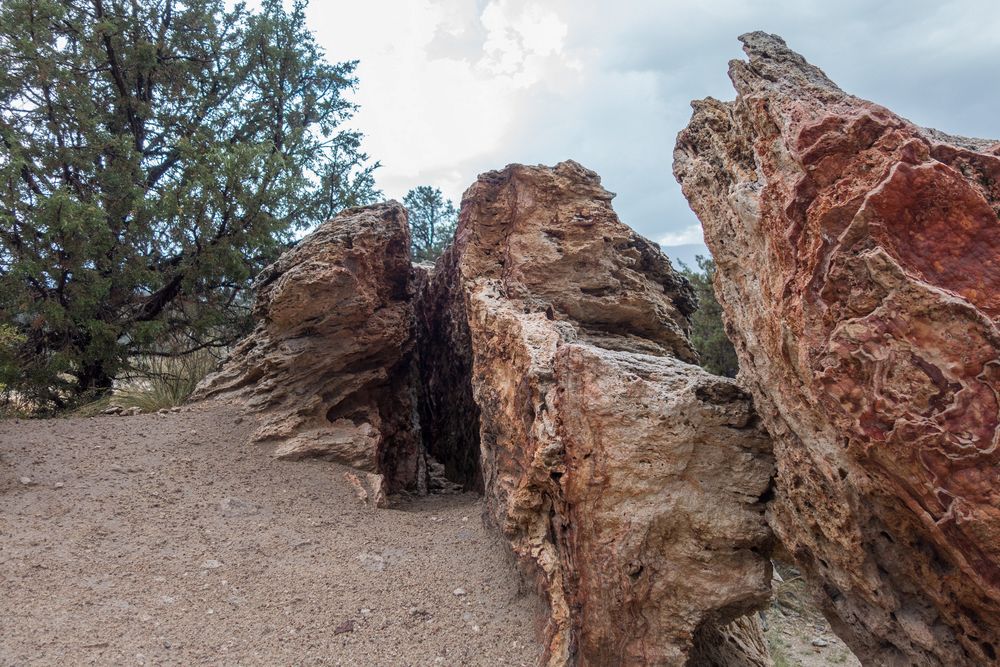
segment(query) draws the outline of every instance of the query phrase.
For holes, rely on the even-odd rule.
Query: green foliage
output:
[[[439,189],[428,186],[420,186],[409,191],[402,201],[408,210],[409,223],[411,231],[411,250],[414,261],[434,261],[453,239],[457,221],[457,212],[452,202],[444,197]]]
[[[0,379],[42,404],[60,406],[70,397],[107,391],[128,360],[154,349],[164,337],[183,336],[189,350],[225,346],[246,331],[249,312],[246,291],[249,280],[293,240],[296,231],[330,217],[342,208],[370,202],[378,196],[359,134],[342,128],[356,108],[343,96],[355,86],[355,61],[330,65],[305,25],[303,0],[284,10],[281,0],[265,0],[257,13],[221,0],[5,0],[0,6],[0,322],[17,333],[13,350],[0,341]]]
[[[694,270],[680,262],[682,274],[691,282],[699,302],[699,309],[691,316],[691,340],[701,359],[701,364],[708,372],[728,377],[735,377],[739,369],[735,350],[725,331],[721,307],[716,298],[713,285],[716,268],[713,259],[700,256],[696,256],[699,270]]]

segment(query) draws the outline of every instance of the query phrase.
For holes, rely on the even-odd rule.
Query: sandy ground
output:
[[[250,426],[225,409],[216,407],[166,415],[0,422],[0,665],[533,665],[538,652],[533,624],[537,602],[532,595],[519,593],[519,582],[499,544],[481,525],[479,501],[473,496],[432,496],[389,510],[373,510],[357,502],[339,466],[323,462],[278,462],[264,448],[243,444]]]

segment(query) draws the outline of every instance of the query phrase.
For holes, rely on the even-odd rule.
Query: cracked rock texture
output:
[[[1000,385],[1000,144],[950,136],[916,126],[881,106],[848,95],[775,36],[755,32],[741,37],[750,62],[733,61],[729,73],[738,94],[735,102],[699,101],[689,126],[678,136],[674,171],[703,226],[718,267],[716,289],[741,361],[741,377],[774,439],[779,474],[769,522],[808,577],[827,617],[865,665],[995,665],[1000,651],[1000,481],[998,420]]]
[[[480,445],[487,520],[506,536],[516,557],[547,600],[546,661],[551,665],[600,665],[769,664],[756,619],[734,620],[765,603],[769,595],[771,534],[764,520],[764,502],[774,470],[769,440],[758,424],[750,397],[729,380],[710,375],[690,363],[697,359],[686,336],[687,318],[695,306],[691,290],[658,248],[618,221],[597,175],[571,161],[552,168],[516,165],[482,175],[464,196],[456,241],[435,267],[425,299],[450,318],[443,331],[455,340],[431,342],[421,350],[422,365],[471,369],[471,385],[439,380],[436,386],[470,394],[479,414],[478,438],[455,447]],[[440,400],[434,411],[468,405],[468,399]],[[450,353],[464,359],[429,362]]]
[[[412,359],[415,344],[414,271],[409,258],[409,233],[405,208],[394,202],[347,210],[318,228],[259,275],[254,285],[256,330],[235,348],[223,369],[202,382],[194,398],[235,397],[262,416],[252,440],[276,444],[275,457],[284,458],[324,457],[383,477],[389,492],[426,489],[426,469],[417,416],[415,368]]]

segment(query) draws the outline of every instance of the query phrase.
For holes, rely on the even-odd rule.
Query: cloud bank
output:
[[[355,126],[367,135],[365,149],[383,164],[376,177],[388,197],[400,198],[414,185],[434,184],[456,201],[478,173],[514,162],[553,164],[571,157],[601,174],[607,188],[619,194],[614,205],[624,221],[664,246],[701,247],[700,229],[671,174],[673,140],[690,116],[689,101],[709,96],[730,100],[734,94],[726,75],[726,61],[743,56],[735,36],[757,28],[779,34],[847,91],[883,104],[922,125],[969,136],[1000,137],[1000,4],[992,0],[884,0],[878,4],[865,0],[678,1],[650,0],[369,0],[360,4],[314,1],[307,20],[332,60],[360,60]]]

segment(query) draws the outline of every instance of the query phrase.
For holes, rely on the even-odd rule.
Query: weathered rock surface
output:
[[[325,457],[383,477],[389,492],[425,489],[426,472],[417,416],[415,367],[412,361],[414,346],[414,278],[409,256],[409,232],[405,209],[395,201],[346,211],[311,233],[259,276],[254,286],[256,330],[235,349],[221,371],[204,380],[195,397],[227,396],[240,398],[249,409],[260,412],[262,420],[252,439],[276,444],[275,455],[282,458]]]
[[[656,247],[619,222],[597,175],[571,161],[553,168],[516,166],[485,174],[465,193],[455,245],[437,264],[425,299],[449,319],[438,331],[454,340],[422,341],[421,362],[457,370],[435,384],[470,396],[479,413],[479,439],[487,518],[505,534],[517,558],[545,596],[550,611],[545,633],[549,665],[684,665],[691,658],[696,638],[706,647],[729,633],[739,659],[727,664],[769,664],[756,624],[746,621],[722,627],[768,600],[771,572],[767,554],[771,535],[764,520],[764,502],[774,468],[768,439],[757,423],[750,398],[729,380],[712,376],[689,363],[696,359],[684,331],[694,305],[691,290]],[[455,406],[465,412],[470,400],[440,398],[430,412]],[[471,386],[445,380],[470,366]],[[450,446],[455,450],[476,445],[473,438]],[[463,359],[440,362],[450,351]]]
[[[677,145],[674,170],[702,224],[718,267],[716,288],[739,352],[742,375],[775,441],[779,479],[769,518],[781,540],[805,570],[828,618],[864,663],[884,665],[995,665],[1000,651],[1000,405],[1000,145],[922,129],[878,105],[848,95],[776,37],[755,32],[742,37],[750,62],[733,61],[728,71],[737,91],[736,102],[701,101]]]

